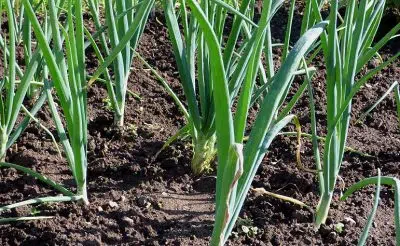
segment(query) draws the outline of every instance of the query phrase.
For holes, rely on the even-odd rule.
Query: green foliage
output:
[[[218,44],[223,50],[222,58],[217,58],[223,60],[224,72],[220,74],[218,79],[225,79],[228,86],[228,104],[232,105],[235,100],[241,100],[237,115],[238,129],[237,138],[244,134],[245,126],[245,119],[247,119],[247,108],[261,98],[270,85],[267,81],[272,80],[275,74],[272,56],[272,46],[271,31],[268,25],[270,19],[282,3],[281,1],[274,1],[269,7],[270,14],[265,14],[263,22],[263,29],[257,32],[258,26],[252,21],[254,14],[253,1],[247,0],[231,5],[219,0],[202,1],[199,5],[202,12],[214,33]],[[209,169],[216,152],[214,143],[218,129],[216,124],[219,105],[227,103],[224,98],[218,98],[218,102],[214,101],[218,96],[216,92],[213,61],[218,57],[209,50],[206,33],[202,29],[200,19],[194,14],[188,14],[187,8],[191,5],[190,1],[182,0],[177,1],[168,0],[163,3],[169,35],[171,40],[183,89],[185,95],[187,107],[180,107],[188,122],[185,131],[181,130],[179,134],[189,134],[192,140],[194,152],[192,163],[192,169],[195,175]],[[224,31],[227,27],[226,22],[229,13],[234,15],[234,21],[231,27],[230,35],[224,41]],[[263,67],[260,61],[264,50],[267,60],[267,68]],[[238,97],[239,92],[244,85],[247,91],[242,97]],[[284,49],[288,51],[290,35],[287,35]],[[293,106],[304,90],[294,98],[290,105]],[[239,37],[243,37],[243,44],[237,47]],[[256,77],[260,78],[260,83],[255,85]],[[181,136],[175,136],[171,139],[176,139]],[[183,27],[181,36],[180,26]],[[225,122],[230,119],[225,117]],[[254,54],[252,57],[246,54]],[[288,107],[287,113],[292,107]]]
[[[43,103],[47,99],[56,127],[68,161],[69,166],[75,180],[77,192],[73,192],[33,170],[16,164],[1,162],[0,167],[13,168],[37,179],[55,189],[65,196],[37,198],[1,207],[0,212],[21,206],[44,202],[75,201],[79,200],[88,203],[86,186],[87,182],[87,161],[86,157],[87,125],[86,83],[84,62],[85,58],[84,47],[82,6],[79,0],[69,1],[66,7],[67,20],[65,26],[57,20],[62,8],[63,1],[48,1],[49,15],[45,17],[45,25],[40,23],[29,0],[21,0],[24,7],[24,15],[32,26],[38,46],[31,59],[15,95],[11,94],[9,101],[15,104],[13,112],[14,116],[10,115],[9,122],[15,122],[19,111],[22,106],[23,95],[27,92],[33,75],[38,67],[38,63],[43,59],[46,63],[46,67],[41,67],[43,75],[43,92],[36,105],[32,109],[30,116],[38,111]],[[18,67],[15,63],[15,42],[13,21],[9,21],[10,48],[4,52],[7,58],[7,51],[11,63],[9,77],[11,82],[9,88],[13,91],[15,87],[15,71]],[[51,91],[54,85],[65,123],[63,123]],[[8,15],[13,16],[11,1],[8,1]],[[17,128],[19,135],[29,121],[24,123],[23,128]],[[54,46],[50,48],[50,39]],[[17,136],[11,138],[14,142]],[[12,20],[16,18],[8,18]]]
[[[400,29],[400,22],[379,41],[375,44],[373,43],[384,11],[385,1],[377,0],[370,1],[366,0],[353,1],[347,6],[345,14],[339,21],[339,1],[331,1],[330,17],[328,17],[330,24],[326,32],[321,36],[321,45],[326,65],[327,111],[327,127],[328,131],[324,147],[323,166],[320,162],[317,137],[315,132],[316,126],[316,121],[312,120],[312,126],[314,138],[313,144],[318,174],[321,197],[316,213],[316,227],[324,223],[328,215],[330,205],[343,158],[350,120],[352,104],[352,98],[369,79],[400,56],[400,52],[370,71],[358,80],[357,76],[361,70]],[[306,8],[313,13],[316,21],[322,21],[320,10],[321,4],[314,0],[309,2]],[[310,104],[312,111],[311,119],[315,119],[315,112],[314,105]]]
[[[389,96],[391,92],[394,92],[394,95],[397,109],[397,113],[399,124],[399,131],[400,129],[400,87],[398,82],[396,80],[389,88],[373,105],[365,112],[360,116],[356,123],[362,123],[371,112],[372,111],[385,99]]]
[[[168,141],[164,147],[180,137],[190,136],[193,144],[192,170],[196,175],[209,170],[214,157],[218,155],[215,222],[211,240],[211,246],[224,245],[235,227],[249,237],[255,236],[259,230],[251,222],[237,219],[257,171],[271,143],[284,127],[293,121],[299,126],[297,117],[289,113],[307,89],[310,105],[312,140],[321,197],[316,212],[316,227],[325,223],[346,147],[353,97],[370,78],[399,57],[399,52],[359,78],[359,73],[389,40],[395,38],[400,29],[400,22],[378,42],[373,43],[385,9],[385,0],[364,0],[347,2],[344,16],[339,13],[344,1],[331,0],[329,17],[324,22],[321,13],[325,1],[312,0],[306,1],[299,40],[290,46],[296,0],[290,0],[287,26],[283,44],[273,44],[270,22],[282,5],[284,0],[262,1],[262,11],[255,24],[255,0],[228,1],[218,0],[165,0],[160,2],[164,10],[168,29],[186,102],[182,103],[163,78],[135,51],[156,0],[89,0],[84,3],[80,0],[19,1],[1,0],[0,15],[4,12],[8,18],[8,32],[0,32],[0,46],[5,72],[0,79],[0,161],[0,168],[11,168],[31,176],[56,190],[63,196],[36,198],[0,207],[0,212],[26,205],[48,202],[89,201],[87,191],[87,89],[97,80],[105,83],[108,93],[105,106],[114,111],[115,126],[123,126],[126,93],[133,94],[126,88],[133,60],[135,56],[147,66],[173,98],[187,120],[187,125]],[[15,164],[4,162],[6,152],[32,120],[40,125],[35,116],[47,99],[48,104],[76,186],[73,191],[31,169]],[[327,111],[327,137],[317,137],[317,122],[312,80],[317,68],[311,67],[313,60],[321,51],[326,65]],[[378,206],[381,185],[389,185],[395,189],[395,206],[396,240],[400,243],[399,180],[389,177],[378,177],[363,180],[347,189],[342,200],[367,185],[377,184],[373,209],[358,245],[364,245]],[[101,65],[88,82],[85,66],[85,48],[92,46]],[[396,81],[383,96],[365,113],[367,114],[393,90],[400,118],[400,87]],[[83,15],[85,3],[93,18],[97,33],[91,33],[84,26]],[[305,79],[291,99],[287,100],[294,78],[304,75]],[[23,46],[26,65],[23,69],[16,62],[17,45]],[[46,219],[51,217],[23,217],[19,218],[0,218],[0,224],[35,219]],[[278,65],[273,56],[273,46],[282,46],[282,54]],[[29,111],[23,103],[25,98],[34,99],[34,105]],[[303,205],[300,201],[283,196],[277,195],[273,197]],[[135,138],[138,126],[130,124],[127,128]],[[248,120],[250,111],[258,109],[253,123]],[[321,164],[319,141],[324,141],[324,151]],[[334,225],[338,234],[343,231],[343,223]],[[17,118],[23,112],[27,115],[20,123]],[[36,13],[39,8],[43,10],[41,19]],[[60,21],[60,14],[66,15],[66,20]],[[32,210],[33,216],[41,211]],[[232,18],[232,23],[227,23],[227,18]],[[37,46],[32,44],[32,40],[37,40]],[[104,14],[105,23],[100,22]]]
[[[272,59],[270,29],[269,21],[283,2],[274,2],[264,1],[263,11],[257,25],[248,26],[245,17],[249,1],[243,1],[240,9],[241,15],[237,15],[225,47],[221,47],[220,30],[211,24],[207,9],[218,8],[219,5],[205,1],[200,4],[193,0],[188,0],[188,5],[191,11],[191,18],[195,18],[201,30],[201,37],[205,39],[202,48],[209,57],[210,76],[209,80],[213,90],[213,105],[217,105],[214,112],[218,151],[217,187],[216,200],[216,216],[211,245],[223,245],[230,235],[256,172],[270,144],[274,138],[294,117],[293,115],[280,115],[278,111],[288,112],[281,107],[284,100],[303,58],[307,54],[314,43],[323,32],[328,22],[321,22],[311,28],[302,36],[284,59],[281,68],[275,73],[269,66],[274,67]],[[248,113],[255,99],[253,95],[260,100],[261,107],[253,124],[249,125],[250,133],[247,143],[244,142]],[[267,80],[258,89],[256,85],[257,77],[261,70]],[[249,34],[237,48],[239,33],[243,30]],[[264,72],[261,61],[262,54],[266,54],[269,64]],[[237,100],[236,111],[233,107],[233,100]],[[234,58],[235,48],[239,54],[238,58]],[[177,29],[174,25],[170,24],[169,29]],[[181,50],[178,45],[176,50]],[[263,97],[258,97],[261,93]]]
[[[378,170],[378,177],[367,178],[362,180],[348,188],[344,194],[342,195],[341,200],[345,200],[357,191],[369,185],[376,185],[377,187],[374,203],[371,213],[368,218],[367,223],[364,230],[362,234],[358,245],[365,245],[368,235],[369,231],[372,227],[374,218],[379,204],[379,197],[382,184],[383,185],[390,186],[394,191],[394,215],[396,235],[396,244],[398,245],[400,242],[400,180],[394,177],[389,177],[381,176],[380,170]]]
[[[109,64],[102,66],[95,76],[91,80],[89,84],[93,83],[101,73],[104,73],[107,89],[114,114],[114,121],[116,126],[122,127],[124,123],[125,100],[127,91],[127,85],[136,48],[143,32],[149,15],[154,4],[154,0],[123,0],[119,1],[105,0],[105,5],[102,9],[106,13],[100,13],[99,8],[99,4],[94,0],[88,0],[89,5],[89,9],[92,15],[97,30],[100,34],[99,37],[102,49],[98,47],[93,36],[88,32],[86,32],[89,40],[96,51],[96,55],[101,63],[105,64],[106,62],[103,57],[101,50],[105,53],[106,56],[110,55],[114,50],[118,49],[118,52],[114,52],[115,57],[108,59]],[[104,34],[103,27],[100,19],[104,14],[106,21],[106,29]],[[114,74],[114,79],[112,79],[107,67],[112,64],[112,71]]]
[[[23,0],[27,16],[32,23],[32,27],[38,41],[38,45],[42,53],[47,65],[48,73],[52,80],[52,84],[46,80],[45,85],[46,94],[56,127],[65,151],[69,165],[76,182],[77,188],[77,195],[86,203],[88,203],[87,190],[87,159],[86,155],[87,135],[87,114],[85,57],[82,6],[79,0],[73,1],[69,1],[66,6],[67,10],[67,28],[58,22],[58,11],[61,6],[52,1],[49,1],[49,21],[51,24],[51,38],[54,42],[54,49],[50,48],[47,36],[47,30],[43,30],[31,5],[28,0]],[[65,130],[60,116],[51,92],[52,85],[55,87],[58,98],[65,122]],[[63,49],[65,46],[65,54]]]

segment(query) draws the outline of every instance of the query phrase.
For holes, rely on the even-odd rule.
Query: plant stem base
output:
[[[122,115],[114,114],[114,126],[121,128],[124,126],[124,115]]]
[[[324,225],[328,216],[329,211],[332,199],[333,193],[325,195],[324,194],[321,198],[317,207],[316,214],[315,225],[318,230],[323,223]]]
[[[207,139],[201,138],[196,142],[194,144],[194,153],[193,158],[191,164],[192,170],[195,175],[198,175],[206,171],[211,169],[211,165],[213,161],[215,158],[217,152],[215,146],[216,139],[215,136],[211,136],[213,137]]]

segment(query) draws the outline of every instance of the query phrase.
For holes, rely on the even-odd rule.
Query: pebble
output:
[[[249,229],[247,226],[242,225],[241,230],[242,228],[242,230],[245,234],[249,233],[250,230]]]
[[[112,201],[109,201],[109,206],[112,208],[118,208],[119,206],[116,202]]]
[[[160,246],[159,242],[157,241],[153,241],[149,243],[149,245],[156,246]]]
[[[118,192],[114,190],[112,190],[110,194],[111,194],[111,197],[115,200],[119,200],[120,196]]]
[[[126,222],[128,225],[133,226],[134,224],[134,220],[126,216],[125,215],[122,219],[122,221]]]
[[[353,219],[349,217],[344,217],[344,223],[346,224],[350,224],[348,225],[352,226],[356,225],[356,221]]]

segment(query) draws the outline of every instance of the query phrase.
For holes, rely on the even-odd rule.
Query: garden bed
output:
[[[135,61],[128,89],[140,94],[141,100],[128,96],[125,129],[117,131],[112,127],[113,115],[107,108],[105,88],[100,84],[94,85],[88,92],[89,103],[88,188],[90,206],[71,203],[59,204],[47,204],[15,210],[5,215],[13,217],[34,214],[54,216],[54,219],[0,225],[0,245],[208,245],[213,226],[215,174],[211,173],[196,177],[192,175],[190,167],[191,152],[187,142],[178,142],[154,159],[155,154],[159,151],[166,140],[184,125],[184,119],[172,99],[152,75],[140,62]],[[312,211],[277,199],[249,194],[241,215],[241,224],[250,230],[246,235],[240,227],[235,229],[228,245],[349,245],[356,244],[373,203],[374,188],[357,193],[345,202],[338,201],[339,187],[327,223],[318,231],[314,231]],[[363,178],[376,175],[379,167],[384,175],[400,177],[400,130],[393,97],[391,96],[378,106],[363,124],[353,124],[359,115],[380,97],[395,80],[400,80],[400,62],[398,61],[370,80],[354,99],[353,118],[349,133],[348,146],[372,156],[366,157],[353,153],[346,153],[341,172],[342,182],[338,183],[347,187]],[[297,169],[295,155],[297,141],[293,138],[279,136],[272,145],[253,182],[254,187],[296,198],[315,208],[318,201],[318,189],[315,175]],[[7,161],[32,168],[59,182],[68,185],[72,180],[65,160],[59,157],[50,137],[32,123],[9,152]],[[164,76],[178,95],[182,95],[173,55],[162,15],[157,14],[151,18],[137,51]],[[30,177],[24,176],[12,169],[0,169],[0,203],[5,204],[55,193]],[[368,242],[372,245],[394,245],[393,192],[388,189],[383,189],[375,223]],[[325,119],[324,72],[320,71],[314,80],[318,119]],[[304,131],[309,132],[309,112],[306,97],[298,103],[294,112],[299,116]],[[307,142],[303,144],[302,155],[303,164],[314,169],[311,145]],[[56,134],[49,111],[45,106],[37,117]],[[393,43],[385,49],[383,56],[392,54],[400,48],[398,44]],[[89,70],[94,71],[98,64],[94,55],[89,53]],[[286,19],[283,9],[279,19],[274,21],[277,32]],[[339,223],[345,224],[342,231],[337,228]],[[322,134],[326,129],[318,129]]]

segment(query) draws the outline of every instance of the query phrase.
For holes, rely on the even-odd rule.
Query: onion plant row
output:
[[[0,39],[1,48],[6,66],[7,74],[1,81],[1,87],[5,92],[1,100],[2,113],[1,122],[1,157],[3,161],[0,166],[16,169],[39,180],[53,188],[64,196],[48,197],[33,199],[1,207],[0,212],[20,206],[45,202],[81,201],[85,204],[89,203],[87,191],[87,90],[88,86],[85,67],[85,50],[94,38],[83,25],[83,5],[81,0],[68,1],[62,0],[56,0],[46,1],[44,17],[41,23],[36,15],[36,11],[39,6],[43,6],[43,2],[34,6],[30,0],[23,0],[18,25],[17,14],[13,9],[13,4],[12,0],[6,0],[7,15],[9,20],[8,40],[2,35]],[[6,151],[17,139],[27,126],[31,120],[38,121],[34,116],[40,109],[46,100],[48,103],[68,164],[76,185],[75,190],[71,190],[33,170],[16,164],[4,162]],[[124,73],[115,84],[108,80],[108,84],[119,88],[118,95],[124,94],[115,105],[123,110],[127,79],[129,74],[134,49],[137,44],[154,1],[144,1],[137,4],[138,8],[137,12],[134,6],[122,6],[117,4],[115,8],[120,14],[117,24],[121,27],[129,20],[130,28],[125,28],[118,31],[113,12],[114,8],[113,1],[108,1],[110,9],[108,18],[109,22],[107,28],[103,28],[98,34],[104,39],[104,30],[109,30],[112,48],[119,47],[119,39],[130,41],[133,45],[126,46],[125,53],[109,51],[107,47],[108,43],[103,43],[105,54],[111,53],[102,64],[105,69],[115,60],[121,62],[119,58],[124,57],[123,66],[119,63],[114,66],[119,72]],[[23,71],[16,62],[16,48],[18,44],[17,35],[22,32],[25,60],[27,66]],[[40,89],[40,94],[30,112],[24,107],[23,102],[32,86]],[[22,108],[27,115],[19,125],[15,127],[16,121]],[[90,1],[90,6],[97,12],[99,5],[98,1]],[[61,23],[59,17],[63,12],[67,19]],[[38,44],[34,48],[30,43],[34,38]],[[123,115],[118,115],[118,121],[123,120]],[[115,87],[109,88],[112,94]],[[90,40],[85,44],[85,37]],[[17,82],[17,76],[22,79]],[[103,58],[99,51],[99,58]]]
[[[0,156],[1,160],[5,161],[6,152],[7,150],[16,138],[12,135],[18,136],[28,121],[15,128],[18,116],[24,107],[23,103],[30,85],[33,75],[36,71],[40,57],[40,53],[36,52],[32,62],[28,64],[26,73],[23,73],[20,68],[16,64],[16,24],[15,24],[13,8],[11,1],[6,1],[5,6],[7,17],[9,18],[8,25],[9,32],[8,41],[1,31],[0,42],[3,58],[3,62],[5,70],[4,76],[0,81],[1,94],[0,103],[1,116],[0,119]],[[22,78],[17,82],[17,67],[18,69],[18,77]],[[44,101],[42,100],[38,100],[39,104]]]
[[[316,210],[316,226],[318,227],[326,221],[343,159],[350,121],[352,105],[352,98],[369,79],[400,56],[400,52],[391,57],[376,68],[367,72],[361,79],[356,79],[363,67],[370,61],[389,40],[393,38],[400,29],[400,22],[380,40],[374,44],[375,37],[384,12],[385,0],[363,0],[359,2],[351,0],[346,8],[344,16],[340,16],[338,1],[332,1],[329,19],[330,25],[326,32],[321,37],[321,45],[326,65],[327,111],[327,134],[324,147],[323,164],[320,164],[318,144],[314,130],[314,144],[315,160],[317,164],[320,195],[320,201]],[[314,0],[309,2],[316,21],[322,21],[321,14],[318,10],[318,2]],[[316,122],[312,121],[312,129],[316,129]],[[311,119],[315,119],[315,115],[312,115]]]
[[[299,39],[293,43],[291,34],[296,0],[291,0],[285,36],[282,44],[272,43],[271,20],[283,4],[283,0],[262,0],[262,11],[255,19],[254,0],[231,1],[215,0],[162,0],[162,6],[186,102],[181,102],[164,81],[165,85],[187,120],[187,125],[168,141],[190,135],[193,146],[192,171],[197,175],[209,170],[217,155],[216,210],[211,245],[223,245],[231,234],[257,171],[275,137],[291,122],[298,124],[297,117],[290,112],[307,89],[310,103],[312,139],[320,196],[320,201],[316,209],[316,228],[325,222],[328,214],[346,147],[353,97],[368,80],[400,56],[396,54],[362,76],[358,76],[365,65],[378,54],[379,50],[400,31],[400,22],[379,41],[374,42],[384,12],[385,0],[371,0],[349,1],[343,16],[339,10],[339,0],[332,0],[329,17],[325,21],[320,12],[325,1],[311,0],[306,2]],[[114,125],[123,127],[128,78],[139,41],[156,0],[105,0],[101,9],[97,0],[88,0],[87,4],[97,32],[91,33],[84,25],[82,0],[50,0],[33,4],[32,0],[21,0],[20,12],[13,10],[13,0],[5,0],[5,11],[8,18],[8,36],[0,34],[0,46],[6,71],[0,81],[1,96],[0,101],[0,167],[14,168],[43,182],[63,195],[33,199],[1,207],[0,212],[20,206],[44,202],[80,201],[84,204],[88,204],[87,155],[88,122],[87,113],[87,90],[99,77],[105,83],[114,114]],[[31,169],[4,161],[7,149],[14,143],[30,122],[46,101],[51,112],[61,144],[75,183],[75,189],[67,188]],[[312,66],[314,58],[320,53],[323,57],[326,69],[327,112],[327,135],[323,138],[317,135],[317,123],[312,78],[317,69]],[[396,188],[395,201],[396,225],[399,229],[398,179],[383,177],[379,173],[378,177],[366,179],[351,187],[343,199],[366,185],[377,184],[374,208],[360,242],[365,242],[377,205],[381,185],[390,185]],[[89,46],[93,47],[100,64],[96,72],[89,77],[85,68],[86,50]],[[16,62],[16,47],[21,43],[24,48],[25,67],[21,68]],[[288,96],[295,78],[304,79],[293,96]],[[279,63],[274,60],[273,47],[281,47],[282,53]],[[400,101],[398,83],[389,88],[394,89],[398,105]],[[24,104],[25,97],[33,101],[33,106],[28,110]],[[45,10],[40,22],[36,12],[39,7]],[[27,116],[17,125],[17,118],[23,111]],[[319,143],[324,138],[324,152],[320,154]],[[250,111],[256,110],[254,121],[249,121]],[[66,20],[60,21],[60,14],[65,14]]]
[[[351,112],[351,99],[366,81],[397,58],[399,54],[393,56],[356,82],[356,75],[399,30],[400,24],[396,25],[388,34],[375,44],[373,42],[382,17],[385,1],[362,1],[358,4],[354,1],[347,6],[344,18],[340,16],[338,1],[333,1],[327,22],[323,22],[320,11],[321,3],[309,0],[309,16],[303,19],[302,36],[290,52],[285,39],[284,52],[289,55],[283,58],[282,67],[275,73],[273,66],[271,37],[268,23],[280,4],[278,1],[264,1],[262,14],[258,24],[253,23],[247,14],[248,2],[243,1],[240,9],[233,9],[218,1],[205,1],[200,3],[190,0],[176,2],[171,0],[164,3],[167,23],[188,105],[188,131],[194,141],[194,155],[192,167],[197,174],[209,166],[211,151],[216,139],[218,152],[216,207],[216,218],[211,245],[221,245],[227,240],[242,206],[255,174],[272,140],[281,129],[295,117],[291,115],[279,115],[280,107],[286,96],[296,71],[303,63],[310,92],[314,150],[320,187],[321,199],[316,211],[316,227],[325,224],[344,153]],[[321,50],[326,61],[328,109],[328,133],[326,138],[322,165],[319,159],[318,138],[316,134],[316,120],[312,92],[311,78],[304,57],[314,48],[316,53]],[[221,19],[226,19],[226,11],[232,11],[235,17],[230,34],[225,43],[223,39],[223,22],[219,21],[219,15],[225,15]],[[196,143],[200,129],[204,129],[211,145],[204,146],[199,159]],[[261,108],[253,125],[247,126],[248,113],[252,104],[258,99]],[[178,18],[183,20],[183,36],[179,31]],[[262,68],[261,54],[266,56],[266,69]],[[243,141],[247,128],[250,132],[247,144]],[[239,45],[238,40],[240,31],[245,34]],[[186,13],[187,4],[190,8],[190,18]],[[261,80],[261,86],[257,88],[256,79]],[[320,35],[321,39],[317,45],[313,45]],[[175,7],[178,2],[180,9],[180,15]],[[329,21],[329,26],[326,31],[323,30]],[[238,54],[236,60],[233,54]],[[235,108],[231,107],[235,101]]]
[[[84,36],[83,28],[82,5],[80,1],[70,1],[66,4],[67,12],[67,19],[65,25],[59,22],[59,9],[62,5],[63,1],[48,1],[48,20],[51,25],[42,27],[29,0],[25,0],[21,2],[24,5],[26,17],[31,23],[34,34],[37,41],[38,50],[42,53],[46,65],[43,69],[44,88],[51,113],[71,171],[75,181],[76,187],[75,192],[69,190],[61,185],[51,181],[45,182],[51,184],[55,189],[63,194],[63,197],[49,197],[26,201],[26,203],[32,203],[50,201],[82,200],[84,203],[88,203],[87,190],[87,161],[86,154],[87,132],[87,117],[85,67]],[[51,92],[54,87],[59,104],[59,109]],[[37,176],[40,175],[31,170],[21,169],[28,174]],[[50,39],[54,43],[54,47],[49,47]],[[61,118],[65,118],[65,123],[62,122]]]
[[[107,68],[104,72],[109,99],[111,103],[111,106],[114,111],[114,121],[116,126],[122,127],[124,124],[124,116],[127,85],[136,48],[140,40],[141,35],[143,32],[149,15],[155,1],[139,0],[127,0],[119,1],[105,0],[104,6],[106,23],[107,30],[102,31],[103,27],[101,23],[101,17],[99,9],[99,4],[92,0],[88,0],[90,11],[93,17],[96,28],[100,33],[101,50],[95,42],[91,42],[96,51],[97,56],[100,62],[104,62],[102,50],[107,57],[110,53],[109,44],[111,49],[115,49],[124,38],[129,41],[121,47],[123,49],[116,53],[116,57],[112,61],[113,80]],[[94,40],[92,36],[90,38]]]
[[[268,36],[269,22],[280,2],[264,1],[260,21],[250,37],[249,41],[244,48],[248,52],[243,52],[239,68],[243,70],[243,81],[239,81],[237,76],[230,85],[228,69],[224,61],[224,54],[226,50],[222,49],[216,31],[208,20],[205,8],[194,1],[188,1],[193,15],[197,20],[204,36],[205,46],[212,59],[210,63],[212,84],[214,88],[214,104],[219,106],[215,108],[215,123],[218,151],[218,157],[216,207],[216,216],[212,238],[211,245],[223,245],[227,240],[235,224],[257,170],[263,159],[271,142],[284,126],[293,120],[294,115],[285,115],[281,120],[277,116],[281,107],[281,103],[285,98],[293,80],[293,76],[300,66],[301,61],[324,30],[327,24],[326,22],[319,23],[306,32],[298,41],[285,59],[281,67],[275,74],[270,70],[270,78],[260,101],[260,109],[253,125],[250,125],[250,133],[247,143],[244,142],[249,111],[252,105],[252,96],[256,89],[256,80],[260,64],[261,55]],[[233,112],[232,94],[229,90],[230,86],[239,86],[237,102],[235,114]]]

